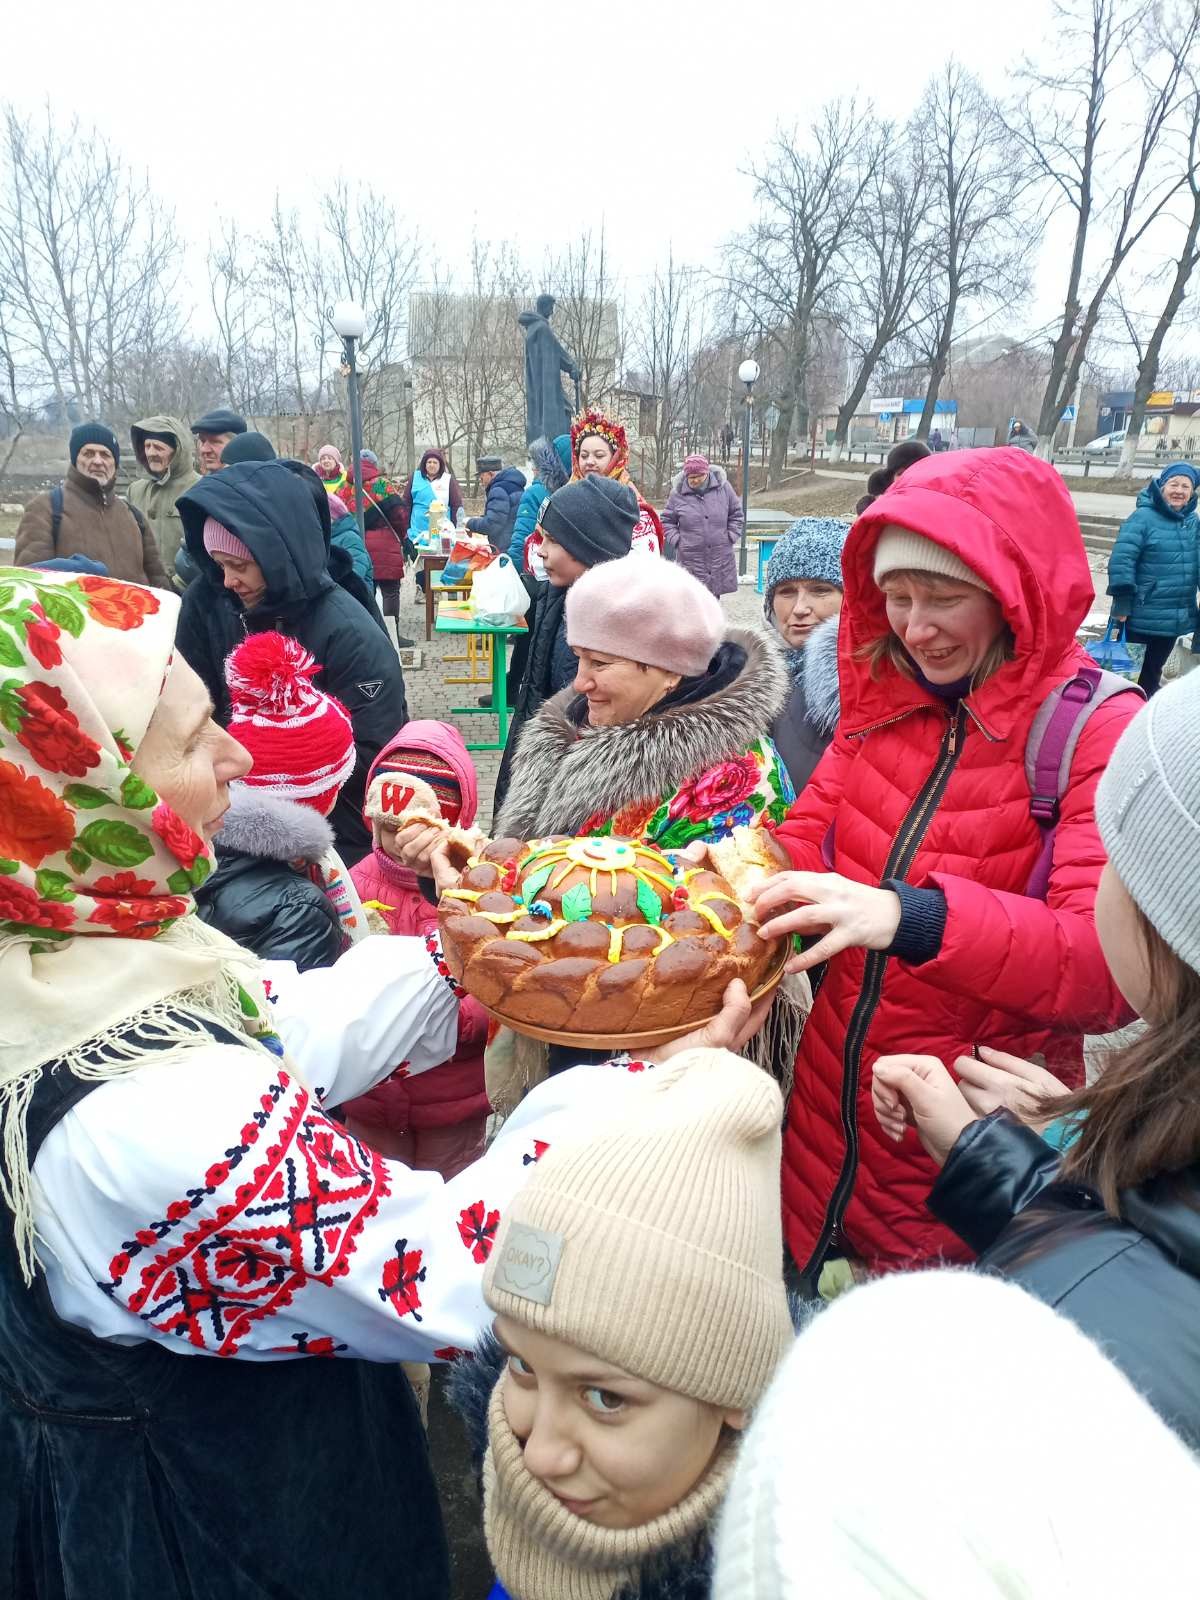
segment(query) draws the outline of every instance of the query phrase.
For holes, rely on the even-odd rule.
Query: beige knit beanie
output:
[[[722,1407],[748,1409],[756,1403],[794,1337],[783,1284],[780,1210],[781,1096],[772,1078],[747,1062],[722,1050],[696,1049],[646,1073],[643,1093],[626,1099],[621,1120],[594,1130],[586,1141],[553,1148],[538,1164],[528,1184],[515,1196],[484,1276],[484,1296],[491,1309],[669,1390]]]
[[[884,526],[876,547],[873,574],[877,586],[889,573],[904,570],[927,572],[970,584],[991,593],[989,586],[979,575],[951,551],[923,535],[893,524]]]

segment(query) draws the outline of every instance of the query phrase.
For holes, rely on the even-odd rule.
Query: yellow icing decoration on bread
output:
[[[533,943],[545,941],[553,937],[568,924],[562,919],[554,919],[542,929],[536,930],[510,930],[508,938],[523,942]]]

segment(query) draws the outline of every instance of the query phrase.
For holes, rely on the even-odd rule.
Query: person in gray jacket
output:
[[[851,524],[836,518],[803,517],[794,521],[776,545],[766,569],[764,615],[784,642],[792,685],[787,704],[770,732],[798,795],[807,783],[832,738],[840,712],[838,668],[838,622],[843,596],[841,554]]]

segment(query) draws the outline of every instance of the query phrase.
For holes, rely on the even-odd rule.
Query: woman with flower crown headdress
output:
[[[661,555],[664,543],[662,522],[657,512],[642,496],[628,471],[629,453],[628,439],[625,426],[596,408],[592,408],[575,419],[571,426],[572,483],[592,474],[598,474],[632,486],[637,494],[640,514],[632,539],[632,551]]]

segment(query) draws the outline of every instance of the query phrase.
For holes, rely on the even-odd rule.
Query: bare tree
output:
[[[1185,65],[1197,44],[1200,9],[1195,0],[1173,9],[1171,28],[1150,28],[1153,0],[1063,0],[1055,7],[1055,67],[1047,70],[1027,62],[1020,73],[1021,88],[1009,117],[1031,170],[1041,177],[1053,199],[1075,215],[1066,289],[1038,421],[1041,454],[1050,456],[1059,419],[1076,386],[1106,298],[1120,270],[1185,181],[1176,164],[1160,161],[1163,143],[1179,105]],[[1113,138],[1106,143],[1111,96],[1125,88],[1131,62],[1142,103],[1127,127],[1116,123]],[[1103,252],[1089,272],[1089,248],[1099,230],[1104,232]]]
[[[332,246],[332,265],[326,252],[327,276],[322,286],[332,301],[351,299],[363,307],[368,332],[361,348],[368,364],[361,385],[364,436],[381,437],[387,425],[385,410],[390,390],[382,376],[399,362],[405,350],[409,298],[416,276],[419,237],[409,229],[393,205],[369,185],[353,187],[341,177],[320,201],[326,235]]]
[[[769,482],[777,486],[785,467],[788,442],[796,422],[802,434],[807,431],[806,386],[814,319],[825,308],[835,289],[839,256],[885,154],[879,124],[852,101],[838,100],[825,108],[802,144],[797,132],[776,134],[766,161],[751,169],[760,210],[756,224],[730,244],[726,253],[725,287],[731,307],[778,350],[781,359],[768,389],[781,415],[771,443]]]
[[[899,336],[912,332],[922,315],[916,304],[932,246],[925,213],[930,200],[928,175],[920,142],[909,136],[897,150],[892,150],[871,174],[860,211],[849,232],[840,259],[842,281],[837,316],[854,365],[845,398],[839,403],[831,461],[841,459],[851,423],[884,354]],[[891,146],[890,130],[884,129],[885,141]]]
[[[1191,278],[1200,260],[1200,175],[1196,169],[1200,157],[1200,90],[1193,79],[1187,109],[1187,122],[1183,163],[1191,210],[1184,217],[1184,237],[1170,277],[1166,296],[1149,337],[1140,351],[1133,406],[1128,419],[1126,435],[1115,477],[1132,476],[1134,458],[1149,397],[1157,386],[1163,345],[1185,300]],[[1127,324],[1133,332],[1133,321],[1126,315]]]
[[[959,314],[969,305],[979,306],[1000,297],[1012,302],[1024,289],[1022,259],[1029,241],[1021,238],[1021,198],[1027,184],[1015,159],[1015,143],[1004,123],[999,106],[970,73],[952,60],[928,83],[909,135],[925,152],[929,187],[927,279],[919,301],[926,316],[920,339],[929,373],[917,437],[927,439],[947,369]]]
[[[179,336],[180,320],[175,298],[179,248],[171,215],[155,200],[146,178],[135,176],[96,133],[84,133],[76,122],[60,130],[48,109],[39,120],[23,119],[11,106],[5,109],[2,135],[5,158],[0,186],[0,277],[5,303],[5,346],[23,385],[39,387],[62,417],[82,412],[112,416],[126,410],[125,367],[133,359],[168,345]]]
[[[695,355],[702,342],[703,303],[696,270],[678,266],[670,252],[665,267],[657,268],[638,308],[631,340],[631,358],[638,383],[653,399],[654,426],[650,436],[652,446],[653,494],[660,497],[672,467],[676,445],[684,441],[695,418]]]
[[[467,478],[471,464],[486,450],[524,439],[523,352],[515,315],[528,291],[528,279],[510,246],[491,247],[477,240],[473,242],[469,280],[462,288],[436,272],[430,289],[414,295],[410,339],[418,405],[431,416],[438,442],[447,450],[460,477]]]
[[[262,348],[268,314],[255,268],[258,247],[254,240],[247,240],[235,220],[224,219],[217,239],[210,242],[207,259],[210,301],[215,323],[216,393],[240,411],[250,414],[262,411],[265,364]]]
[[[586,230],[557,256],[547,256],[544,274],[548,289],[556,298],[555,321],[560,339],[581,368],[580,407],[583,411],[605,399],[623,365],[619,290],[612,271],[603,224],[598,237]]]
[[[285,210],[277,194],[272,210],[269,229],[258,241],[257,267],[268,311],[268,368],[275,400],[273,411],[294,413],[302,422],[304,433],[302,448],[306,454],[310,446],[309,428],[331,399],[331,378],[337,343],[328,319],[333,296],[331,279],[319,236],[311,238],[297,210]]]

